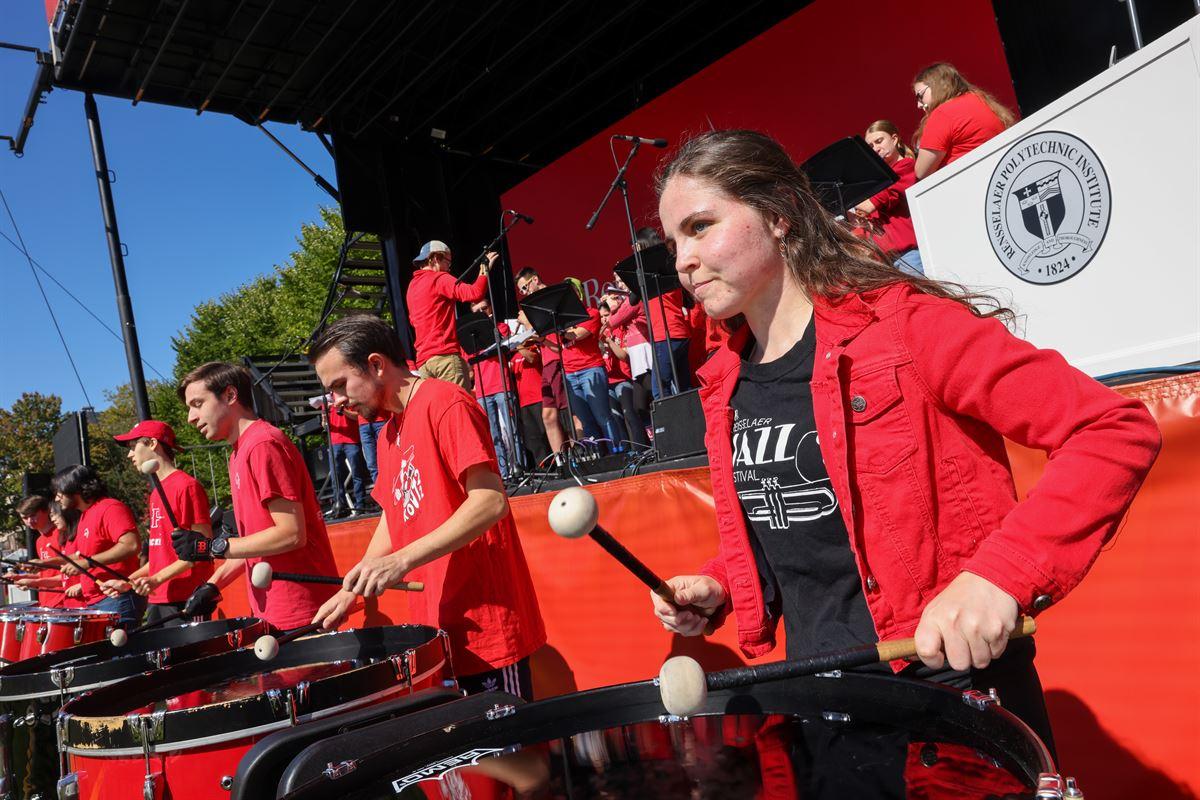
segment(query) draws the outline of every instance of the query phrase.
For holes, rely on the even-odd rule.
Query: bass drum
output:
[[[92,800],[121,797],[143,797],[161,800],[228,800],[241,757],[268,734],[453,681],[446,635],[432,628],[405,624],[308,636],[284,645],[272,662],[260,661],[251,647],[168,667],[80,696],[64,706],[58,719],[60,740],[71,770],[59,783],[58,796]]]
[[[107,639],[19,661],[0,668],[0,798],[54,798],[56,784],[63,772],[57,745],[54,718],[61,706],[74,695],[172,664],[235,650],[269,631],[269,625],[257,618],[235,618],[148,630],[131,635],[125,647],[115,648]]]
[[[485,693],[327,739],[303,750],[284,772],[275,795],[290,800],[392,798],[492,797],[613,798],[941,798],[967,800],[1062,797],[1062,784],[1047,748],[1025,724],[988,696],[909,679],[864,674],[831,673],[711,692],[698,714],[684,719],[665,714],[655,681],[610,687],[529,703],[504,693]]]

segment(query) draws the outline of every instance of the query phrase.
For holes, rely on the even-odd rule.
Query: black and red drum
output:
[[[665,713],[656,680],[615,686],[528,703],[502,692],[476,695],[319,741],[302,750],[283,773],[274,796],[294,800],[412,797],[509,797],[515,794],[581,800],[588,798],[953,798],[957,800],[1063,798],[1065,789],[1050,753],[1030,728],[987,695],[885,675],[835,672],[711,692],[697,714],[682,719]]]
[[[370,628],[309,636],[283,645],[273,661],[260,661],[252,647],[172,666],[85,694],[66,704],[58,718],[58,733],[71,770],[59,782],[58,797],[98,800],[102,798],[143,797],[153,800],[228,800],[241,757],[259,740],[274,732],[453,681],[446,634],[430,627],[405,625]]]
[[[234,618],[147,630],[131,635],[125,647],[115,647],[106,639],[12,663],[0,668],[0,798],[55,797],[55,785],[63,772],[57,744],[54,715],[70,697],[172,664],[231,651],[253,643],[257,637],[270,632],[270,626],[257,618]]]
[[[53,609],[48,613],[32,614],[27,619],[21,645],[19,661],[84,644],[106,640],[119,623],[118,613],[81,609]]]

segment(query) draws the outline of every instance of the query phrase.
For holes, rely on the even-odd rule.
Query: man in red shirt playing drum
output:
[[[17,507],[17,512],[23,523],[38,534],[35,546],[37,563],[58,564],[63,561],[50,550],[50,545],[58,546],[57,537],[58,533],[50,518],[48,498],[37,494],[24,497]],[[11,574],[4,576],[13,580],[18,587],[39,591],[37,605],[55,609],[64,605],[63,591],[65,585],[57,568],[49,567],[34,574]]]
[[[139,567],[140,536],[132,512],[127,505],[109,496],[106,485],[90,466],[72,465],[57,472],[52,484],[57,500],[64,509],[77,509],[81,514],[76,530],[75,546],[80,557],[72,559],[85,567],[83,555],[127,575]],[[130,590],[116,597],[106,597],[92,576],[97,573],[93,570],[83,574],[70,564],[64,563],[60,570],[68,576],[80,575],[80,583],[68,588],[66,597],[77,597],[88,609],[118,613],[123,626],[135,625],[142,615],[145,600]]]
[[[232,500],[239,536],[220,534],[210,540],[200,531],[178,530],[171,534],[177,557],[190,562],[223,559],[209,581],[192,596],[215,605],[220,590],[261,560],[270,563],[274,571],[334,576],[337,572],[325,525],[308,470],[296,446],[277,428],[256,416],[251,406],[252,375],[244,367],[213,361],[193,370],[181,381],[178,391],[189,411],[188,419],[209,441],[224,441],[232,445],[229,467]],[[333,591],[329,585],[275,581],[264,591],[247,583],[251,613],[282,629],[304,626]]]
[[[148,599],[146,622],[151,623],[181,611],[191,594],[210,579],[213,569],[212,562],[191,563],[177,558],[171,542],[170,515],[157,491],[151,491],[148,504],[148,562],[129,575],[130,583],[114,579],[101,581],[101,590],[111,598],[131,589]],[[134,468],[140,472],[143,464],[152,459],[159,464],[156,474],[167,497],[171,513],[181,528],[196,531],[208,538],[212,536],[208,497],[202,485],[191,475],[175,467],[174,456],[177,446],[175,433],[169,425],[156,419],[138,422],[127,434],[114,436],[115,440],[128,447],[128,456]],[[187,621],[179,617],[166,625],[183,625]]]
[[[452,382],[466,389],[471,387],[470,371],[461,354],[455,325],[454,302],[474,302],[486,298],[488,273],[499,254],[488,252],[486,262],[480,266],[480,274],[473,284],[462,283],[449,273],[452,257],[451,250],[444,242],[433,240],[423,246],[413,262],[418,269],[414,272],[406,293],[406,304],[410,321],[415,332],[416,364],[424,376]]]
[[[339,625],[358,596],[376,596],[405,578],[425,582],[425,591],[408,595],[412,621],[446,630],[460,685],[470,693],[497,688],[532,700],[528,657],[547,640],[535,593],[503,487],[486,417],[474,398],[463,389],[443,381],[412,376],[405,367],[399,339],[386,323],[368,315],[353,315],[332,323],[311,347],[309,357],[336,404],[350,404],[362,415],[384,410],[394,413],[380,436],[379,471],[374,497],[384,510],[361,562],[347,573],[343,586],[312,618],[330,630]]]

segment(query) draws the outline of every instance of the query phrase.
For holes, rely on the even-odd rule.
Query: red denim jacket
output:
[[[920,293],[904,282],[872,292],[816,302],[814,318],[817,347],[811,385],[819,444],[842,513],[872,619],[880,638],[912,635],[926,604],[963,570],[983,577],[1016,598],[1023,613],[1032,613],[1060,600],[1080,581],[1118,525],[1158,452],[1161,441],[1156,423],[1141,402],[1122,397],[1067,364],[1057,351],[1039,349],[1011,334],[999,320],[977,318],[960,303]],[[721,550],[701,571],[723,584],[729,599],[721,617],[731,611],[737,623],[740,647],[747,656],[761,656],[774,648],[776,620],[766,614],[756,564],[732,478],[731,402],[749,332],[743,327],[698,372]],[[1002,437],[1049,453],[1046,471],[1026,499],[1018,503]]]

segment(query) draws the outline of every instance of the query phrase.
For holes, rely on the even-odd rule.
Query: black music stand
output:
[[[543,288],[529,295],[520,300],[520,306],[535,331],[542,336],[552,333],[559,333],[560,348],[565,346],[562,334],[566,329],[589,320],[590,316],[570,283],[566,281]],[[562,375],[564,394],[567,401],[569,435],[567,440],[573,443],[575,439],[574,418],[571,396],[564,368]]]
[[[826,147],[801,164],[801,168],[807,175],[822,205],[835,216],[845,215],[849,209],[890,186],[898,180],[898,176],[861,137],[854,136],[842,139]]]
[[[654,348],[654,325],[648,312],[648,300],[682,287],[675,266],[675,258],[664,243],[641,249],[640,253],[645,282],[639,281],[637,257],[632,255],[618,262],[614,271],[627,286],[645,286],[646,296],[642,297],[643,308],[647,309],[646,315],[651,341],[651,347]],[[666,339],[673,385],[677,388],[680,384],[674,359],[668,321],[664,305],[660,303],[663,328]],[[656,379],[660,399],[666,397],[655,359]]]
[[[477,368],[480,361],[490,357],[499,359],[502,371],[508,369],[502,352],[486,353],[489,349],[495,352],[496,326],[493,317],[477,312],[470,312],[459,316],[457,323],[457,333],[460,344],[468,356],[476,383],[480,382],[481,378]],[[510,393],[508,389],[508,380],[503,380],[503,393],[505,397],[505,413],[509,420],[507,428],[507,441],[499,443],[507,448],[509,459],[509,478],[514,477],[513,472],[522,472],[523,446],[516,425],[517,421],[510,404]]]

